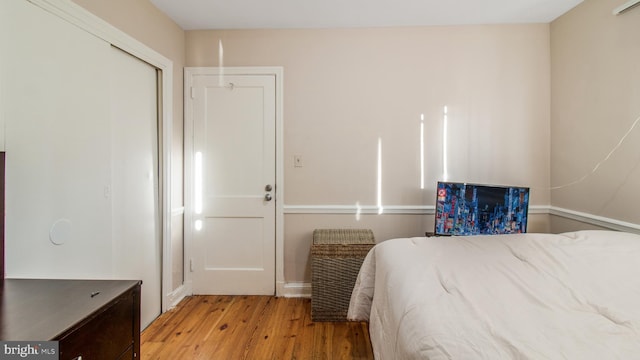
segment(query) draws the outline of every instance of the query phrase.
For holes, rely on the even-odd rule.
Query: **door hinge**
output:
[[[196,95],[195,97],[196,92],[194,87],[191,87],[190,92],[191,98],[194,99],[195,99]]]
[[[193,259],[190,259],[190,272],[194,272],[194,264]]]

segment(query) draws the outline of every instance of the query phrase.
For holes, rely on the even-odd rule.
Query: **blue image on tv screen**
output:
[[[529,195],[529,188],[525,187],[501,186],[447,182],[438,182],[436,192],[436,207],[435,230],[436,235],[468,235],[491,234],[505,234],[526,233],[527,222]]]

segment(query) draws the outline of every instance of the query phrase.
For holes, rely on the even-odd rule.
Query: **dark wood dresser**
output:
[[[67,280],[33,279],[5,279],[1,287],[0,302],[0,340],[34,341],[59,340],[60,360],[96,360],[135,359],[140,358],[140,297],[141,281],[133,280]]]

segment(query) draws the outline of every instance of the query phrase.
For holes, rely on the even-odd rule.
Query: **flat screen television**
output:
[[[525,233],[527,228],[529,193],[528,187],[501,186],[447,182],[438,182],[436,192],[437,196],[435,210],[435,235],[465,235]]]

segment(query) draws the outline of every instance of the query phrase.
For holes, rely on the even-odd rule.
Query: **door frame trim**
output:
[[[158,140],[161,144],[161,151],[158,155],[162,170],[160,182],[162,200],[160,212],[162,251],[162,264],[161,283],[162,288],[161,301],[161,311],[165,312],[180,300],[175,298],[174,292],[180,292],[180,287],[172,292],[171,225],[172,216],[171,191],[172,152],[173,108],[173,62],[169,59],[85,9],[69,0],[27,0],[31,3],[43,9],[137,58],[148,63],[161,71],[161,82],[159,89],[162,93],[160,98],[161,108],[158,114],[161,118],[161,123],[158,129]]]
[[[275,75],[275,92],[276,100],[275,109],[276,113],[275,124],[276,161],[275,222],[275,296],[283,296],[285,292],[284,269],[283,261],[284,251],[284,222],[283,218],[284,210],[283,204],[284,200],[283,137],[283,67],[271,66],[267,67],[184,67],[184,192],[185,196],[184,237],[184,252],[185,256],[184,263],[185,285],[189,294],[193,294],[193,280],[191,268],[193,253],[193,202],[193,179],[192,175],[194,151],[193,130],[193,113],[191,95],[192,80],[194,75]]]

